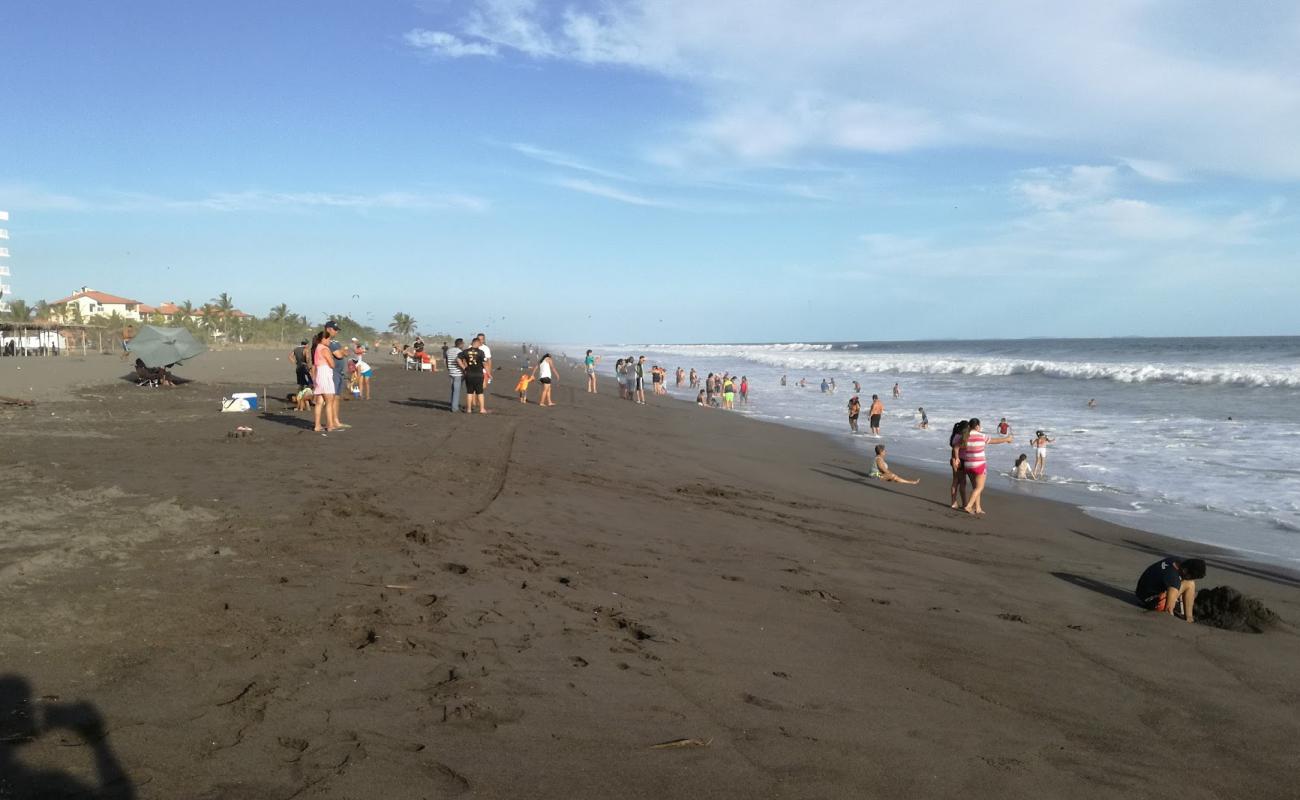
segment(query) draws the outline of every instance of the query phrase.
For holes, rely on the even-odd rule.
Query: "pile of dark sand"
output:
[[[1275,613],[1258,600],[1244,595],[1230,586],[1221,586],[1197,592],[1194,604],[1195,621],[1219,628],[1240,632],[1261,633],[1277,624],[1280,619]]]

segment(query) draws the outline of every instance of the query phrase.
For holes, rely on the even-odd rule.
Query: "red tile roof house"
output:
[[[141,301],[116,296],[87,287],[82,289],[67,297],[51,302],[51,314],[66,322],[76,319],[78,309],[83,320],[97,315],[107,317],[115,313],[124,318],[137,321],[142,320]]]

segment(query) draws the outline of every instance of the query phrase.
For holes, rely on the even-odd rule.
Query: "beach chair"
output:
[[[160,386],[160,380],[156,370],[150,370],[137,362],[135,369],[137,380],[137,386],[142,387],[151,387],[156,388]]]

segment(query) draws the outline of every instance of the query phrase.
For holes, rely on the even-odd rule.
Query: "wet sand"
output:
[[[114,791],[159,798],[672,797],[1140,797],[1178,784],[1183,798],[1293,797],[1300,729],[1300,642],[1291,623],[1261,636],[1225,632],[1136,610],[1128,594],[1140,571],[1164,551],[1189,547],[1089,518],[1067,506],[991,492],[979,521],[948,509],[946,481],[889,487],[865,478],[867,464],[826,437],[659,398],[644,407],[581,392],[582,376],[566,368],[551,410],[508,398],[516,372],[501,370],[484,417],[447,414],[445,376],[406,372],[380,355],[373,401],[343,404],[348,431],[323,437],[278,401],[264,415],[216,413],[221,394],[293,382],[283,354],[209,353],[179,373],[196,381],[172,390],[138,389],[91,356],[94,377],[59,358],[35,367],[0,358],[0,395],[37,397],[35,408],[0,407],[0,600],[0,672],[11,677],[0,699],[34,721],[24,733],[9,714],[0,749],[12,785],[43,769],[94,787],[106,752],[121,769]],[[1262,599],[1290,623],[1300,620],[1300,579],[1212,554],[1207,585],[1229,584]],[[94,707],[103,727],[66,722]],[[226,436],[239,423],[254,427],[251,438]],[[678,738],[708,745],[653,749]]]

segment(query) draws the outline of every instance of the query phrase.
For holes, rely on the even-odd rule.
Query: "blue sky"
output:
[[[83,284],[153,303],[230,294],[256,314],[281,301],[313,318],[338,309],[379,324],[401,309],[425,328],[573,342],[834,340],[1026,336],[1294,334],[1300,284],[1300,7],[1282,3],[1219,4],[1140,0],[1087,4],[738,0],[563,2],[448,0],[202,3],[69,1],[7,4],[0,61],[0,208],[9,209],[14,294],[27,300],[54,299]]]

